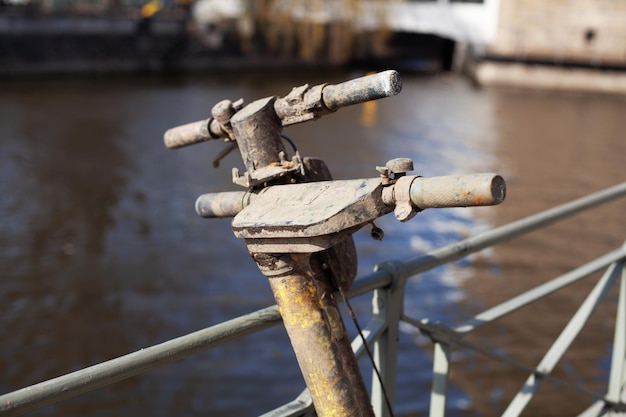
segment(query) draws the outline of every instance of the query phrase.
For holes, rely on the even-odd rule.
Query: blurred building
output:
[[[626,2],[622,0],[555,0],[551,1],[537,0],[500,0],[496,35],[482,55],[475,69],[476,80],[484,84],[495,84],[626,93]]]
[[[321,0],[233,0],[226,2],[215,0],[197,0],[193,8],[197,32],[214,43],[224,36],[224,32],[234,28],[241,39],[253,45],[249,51],[268,53],[271,58],[280,55],[297,55],[305,62],[338,65],[360,62],[366,62],[371,65],[398,65],[417,70],[436,71],[449,69],[455,43],[483,48],[493,40],[497,26],[499,0]]]
[[[204,69],[247,69],[359,65],[373,69],[392,66],[404,70],[427,71],[466,70],[480,83],[626,92],[626,0],[256,0],[0,0],[0,74],[34,71],[121,70]]]

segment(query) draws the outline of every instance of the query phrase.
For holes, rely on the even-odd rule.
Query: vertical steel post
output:
[[[450,366],[450,347],[447,343],[437,341],[434,345],[433,374],[433,381],[431,395],[430,412],[429,416],[432,417],[445,416],[446,405],[447,401],[447,388]]]
[[[387,404],[395,405],[395,394],[397,370],[397,363],[399,332],[399,325],[402,313],[405,280],[397,277],[401,268],[393,262],[385,262],[375,266],[375,271],[386,270],[394,277],[392,286],[375,290],[372,302],[373,313],[374,319],[379,319],[385,323],[385,328],[383,332],[376,340],[373,346],[374,365],[378,370],[382,380],[374,373],[372,377],[372,403],[376,417],[390,417],[394,414]]]
[[[626,270],[625,265],[622,261],[619,265],[621,272],[621,277],[619,293],[618,305],[615,324],[613,348],[608,390],[606,399],[619,404],[625,380],[626,340]]]
[[[318,416],[373,416],[372,407],[354,354],[330,283],[314,275],[309,264],[310,254],[254,254],[253,257],[268,280],[275,297],[293,348]]]

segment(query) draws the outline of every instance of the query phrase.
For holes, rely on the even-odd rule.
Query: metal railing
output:
[[[385,262],[377,265],[374,272],[356,280],[347,296],[351,297],[373,292],[373,317],[363,330],[364,337],[374,356],[374,363],[383,378],[372,377],[371,399],[376,415],[386,417],[390,415],[383,394],[382,382],[392,405],[394,401],[397,366],[399,323],[404,322],[414,326],[434,340],[433,377],[430,410],[430,416],[445,416],[451,347],[458,346],[476,351],[489,357],[527,371],[530,375],[503,415],[515,416],[521,413],[543,381],[549,380],[584,394],[595,400],[594,404],[580,415],[585,417],[598,416],[609,411],[625,411],[626,407],[621,398],[626,380],[626,275],[624,267],[626,260],[626,244],[582,266],[477,315],[459,326],[451,327],[422,318],[418,319],[406,316],[403,311],[404,287],[408,278],[502,242],[506,241],[608,202],[626,196],[626,182],[420,256],[401,261]],[[98,388],[259,331],[280,323],[282,319],[275,305],[154,346],[0,396],[0,413],[4,416],[15,416]],[[533,367],[523,364],[500,352],[490,351],[465,340],[464,336],[480,327],[503,317],[539,299],[598,271],[608,268],[538,365]],[[599,395],[552,376],[551,371],[574,339],[601,298],[622,273],[609,380],[606,395]],[[315,415],[310,398],[306,391],[293,401],[264,415],[268,417],[307,416]],[[357,337],[352,344],[353,350],[359,355],[365,350],[361,339]]]

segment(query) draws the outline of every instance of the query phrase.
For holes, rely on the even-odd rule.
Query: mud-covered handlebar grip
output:
[[[334,85],[328,85],[324,87],[322,94],[324,105],[331,111],[337,110],[338,108],[396,95],[400,93],[402,86],[401,78],[396,70],[388,70],[375,74],[359,78]]]
[[[504,179],[499,175],[492,173],[484,173],[453,176],[447,176],[426,178],[418,177],[412,183],[410,189],[410,199],[419,209],[454,207],[483,206],[497,205],[504,201],[506,194],[506,187]]]
[[[249,192],[241,191],[231,191],[233,192],[210,193],[199,196],[196,201],[195,208],[198,215],[205,218],[213,218],[234,217],[249,204],[249,201],[251,196]]]
[[[210,133],[209,129],[212,119],[199,121],[190,123],[172,128],[166,131],[164,135],[164,143],[167,148],[178,148],[210,140],[217,138]]]

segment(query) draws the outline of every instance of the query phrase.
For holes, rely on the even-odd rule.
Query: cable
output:
[[[374,361],[373,355],[370,350],[360,325],[349,301],[341,285],[337,285],[340,293],[345,302],[350,315],[356,328],[363,343],[364,348],[371,362],[374,371],[380,384],[383,395],[388,409],[391,417],[394,417],[393,409],[380,373]]]
[[[294,142],[286,135],[285,134],[281,134],[282,139],[288,142],[291,146],[295,154],[297,151],[297,149]]]

